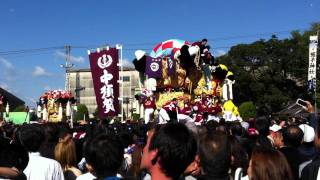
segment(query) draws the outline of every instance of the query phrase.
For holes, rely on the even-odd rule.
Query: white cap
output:
[[[282,127],[276,124],[272,125],[270,128],[269,126],[269,130],[274,131],[272,132],[276,132],[282,129]]]
[[[201,49],[197,46],[191,46],[191,48],[190,46],[188,50],[190,55],[192,56],[197,54],[200,50]]]
[[[136,52],[135,50],[135,56],[137,60],[140,60],[146,53],[146,52],[141,50],[137,50]]]
[[[315,133],[314,128],[306,124],[303,124],[299,125],[299,127],[303,132],[304,133],[303,142],[310,142],[314,141],[315,135]]]
[[[148,90],[155,91],[157,86],[157,82],[155,78],[148,78],[146,81],[146,87]]]
[[[240,122],[242,127],[247,131],[249,127],[249,123],[245,121],[242,121]]]
[[[153,94],[152,90],[148,89],[144,89],[143,91],[144,92],[142,93],[148,97],[152,96]]]

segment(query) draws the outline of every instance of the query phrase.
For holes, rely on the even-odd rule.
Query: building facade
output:
[[[77,101],[77,103],[86,105],[90,114],[92,114],[96,111],[97,107],[96,98],[92,79],[91,70],[89,69],[80,69],[76,70],[69,70],[70,90],[74,95]],[[120,72],[120,76],[123,80],[123,95],[122,92],[122,87],[119,83],[120,88],[119,89],[120,94],[120,98],[123,98],[123,105],[122,109],[126,118],[131,118],[133,113],[139,113],[138,111],[140,110],[138,101],[133,97],[139,89],[139,73],[135,69],[131,68],[123,68],[123,72]],[[121,109],[121,103],[120,106]]]

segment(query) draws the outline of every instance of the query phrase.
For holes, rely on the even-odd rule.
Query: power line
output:
[[[12,58],[25,57],[26,55],[29,56],[37,56],[49,54],[53,54],[51,53],[53,52],[47,51],[43,52],[39,52],[25,53],[15,54],[11,54],[1,55],[0,53],[0,58],[1,56],[4,57],[8,57]]]
[[[66,47],[62,46],[55,46],[53,47],[46,47],[42,48],[26,49],[15,50],[5,51],[0,51],[0,56],[7,56],[31,53],[29,54],[57,50],[62,50]],[[210,41],[215,41],[213,42],[220,41],[248,38],[265,36],[267,35],[271,35],[275,34],[275,35],[279,34],[283,34],[292,32],[294,30],[286,30],[282,31],[270,32],[262,33],[250,34],[238,36],[221,37],[215,38],[206,38]],[[124,43],[125,47],[145,46],[154,45],[160,42],[147,42],[145,43],[131,43],[125,44]],[[74,49],[95,49],[98,47],[105,46],[107,45],[103,45],[99,44],[101,45],[96,45],[76,46],[70,46]],[[125,48],[122,50],[130,51],[134,51],[138,49],[149,51],[153,48]],[[234,45],[229,45],[231,46],[215,47],[210,48],[212,49],[224,49],[232,47]],[[298,29],[294,29],[297,30],[305,30],[308,28],[300,28]],[[191,42],[197,41],[199,40],[191,40]]]
[[[214,41],[214,42],[218,41],[222,41],[236,39],[241,39],[245,38],[258,37],[275,34],[275,35],[291,33],[294,30],[283,30],[285,31],[280,31],[261,33],[252,34],[237,36],[222,37],[216,38],[206,38],[210,41]],[[152,42],[147,42],[145,43],[132,43],[124,44],[124,47],[145,46],[154,45],[155,45],[160,42],[156,42],[150,43]],[[97,45],[93,46],[72,46],[73,48],[84,49],[94,49],[98,47],[101,47],[101,45]],[[229,45],[231,46],[215,47],[210,48],[212,49],[223,49],[232,47],[234,45]],[[133,48],[128,48],[128,49],[125,48],[122,50],[133,51],[138,50]],[[137,49],[144,50],[153,50],[150,48],[139,48]],[[307,28],[300,28],[298,29],[294,29],[297,30],[307,30]],[[197,40],[191,40],[191,42],[194,42],[199,40],[199,39]]]
[[[254,37],[258,37],[262,36],[271,35],[276,34],[274,35],[280,34],[284,34],[291,33],[293,30],[283,30],[284,31],[279,31],[269,32],[261,33],[251,34],[243,35],[233,36],[225,37],[211,38],[207,38],[208,40],[213,41],[222,41],[227,40],[238,39]],[[155,45],[156,43],[147,42],[145,43],[131,43],[125,44],[126,47],[131,46],[136,46],[151,45]],[[293,29],[295,30],[299,30],[304,31],[302,30],[306,30],[309,28],[300,28],[296,29]],[[195,40],[189,40],[192,42],[199,41],[199,39]]]
[[[31,53],[38,52],[42,52],[56,50],[60,50],[64,48],[63,46],[58,46],[56,47],[48,47],[42,48],[26,49],[17,50],[5,51],[0,51],[0,55],[5,55],[20,54]]]

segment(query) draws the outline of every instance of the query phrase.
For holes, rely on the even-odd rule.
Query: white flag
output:
[[[308,76],[308,88],[309,92],[311,92],[315,91],[316,85],[316,71],[317,63],[316,65],[317,57],[317,50],[318,40],[318,36],[310,36],[309,53],[309,59]]]

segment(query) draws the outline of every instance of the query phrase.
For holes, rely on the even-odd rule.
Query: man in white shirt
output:
[[[92,174],[93,173],[88,172],[84,174],[83,174],[79,176],[78,176],[76,180],[93,180],[97,178]]]
[[[43,130],[41,126],[36,124],[30,124],[26,125],[23,125],[17,135],[21,143],[29,153],[29,161],[27,166],[24,172],[28,180],[64,180],[64,176],[63,171],[60,164],[56,161],[52,159],[46,158],[41,156],[39,152],[38,152],[41,145],[45,138]]]

